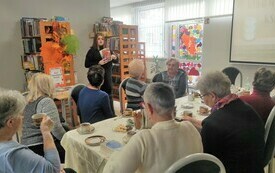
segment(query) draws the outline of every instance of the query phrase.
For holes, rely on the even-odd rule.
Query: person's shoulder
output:
[[[54,100],[52,98],[48,97],[45,97],[41,99],[38,103],[40,105],[50,104],[54,103]]]

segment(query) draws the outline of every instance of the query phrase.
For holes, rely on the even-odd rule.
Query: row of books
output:
[[[40,35],[40,31],[39,22],[42,20],[47,20],[44,18],[23,18],[20,20],[21,28],[21,33],[22,37],[39,37]]]
[[[25,56],[21,56],[22,61],[22,65],[23,69],[28,70],[33,70],[42,71],[44,70],[43,65],[42,57],[38,55],[23,55]]]
[[[94,25],[94,29],[95,33],[100,33],[105,32],[108,33],[104,36],[119,36],[119,26],[123,24],[123,22],[115,21],[111,22],[113,23],[97,23]]]
[[[41,42],[40,38],[25,38],[27,39],[22,39],[24,51],[24,53],[39,53],[40,51],[41,46]]]
[[[111,38],[107,38],[106,41],[106,47],[108,47],[111,51],[120,50],[119,42],[120,44],[120,42],[118,37],[109,37]]]

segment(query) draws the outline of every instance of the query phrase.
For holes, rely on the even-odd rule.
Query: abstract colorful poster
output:
[[[179,36],[180,40],[179,49],[179,58],[187,60],[193,60],[200,61],[202,57],[203,36],[203,24],[201,23],[198,23],[194,24],[187,24],[179,25]]]
[[[192,62],[188,61],[190,62],[182,62],[179,64],[179,68],[182,69],[187,72],[188,75],[193,76],[200,76],[202,67],[202,65],[199,61],[198,63]]]

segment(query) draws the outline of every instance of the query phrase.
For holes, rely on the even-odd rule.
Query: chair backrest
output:
[[[268,165],[273,158],[275,150],[275,117],[275,106],[274,106],[269,115],[265,125],[265,141],[264,158],[264,166]]]
[[[77,106],[78,98],[80,91],[87,85],[83,84],[78,84],[74,85],[72,88],[71,87],[69,91],[68,102],[70,113],[72,124],[74,126],[75,126],[75,122],[73,121],[74,117],[73,119],[73,114],[71,110],[72,110],[72,106],[71,99],[73,99],[77,107],[77,112],[78,116],[79,114],[80,122],[83,122],[81,121],[80,112],[78,106]]]
[[[125,92],[127,82],[129,79],[130,78],[126,78],[122,80],[119,86],[119,95],[120,109],[121,114],[123,114],[124,108],[123,101],[121,100],[125,99],[123,97],[123,92]]]
[[[221,161],[219,159],[212,155],[204,153],[195,153],[181,159],[180,159],[173,164],[167,169],[165,173],[226,173],[225,168]]]
[[[234,67],[227,67],[223,69],[222,72],[228,76],[231,82],[231,84],[235,85],[235,81],[238,75],[240,75],[240,87],[242,87],[242,74],[240,70]]]

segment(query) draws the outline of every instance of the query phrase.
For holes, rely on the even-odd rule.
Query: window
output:
[[[139,7],[137,9],[137,24],[139,28],[139,41],[141,42],[145,42],[146,48],[146,57],[148,57],[152,58],[153,56],[164,57],[164,9],[163,4],[157,4],[159,5],[154,5]]]

